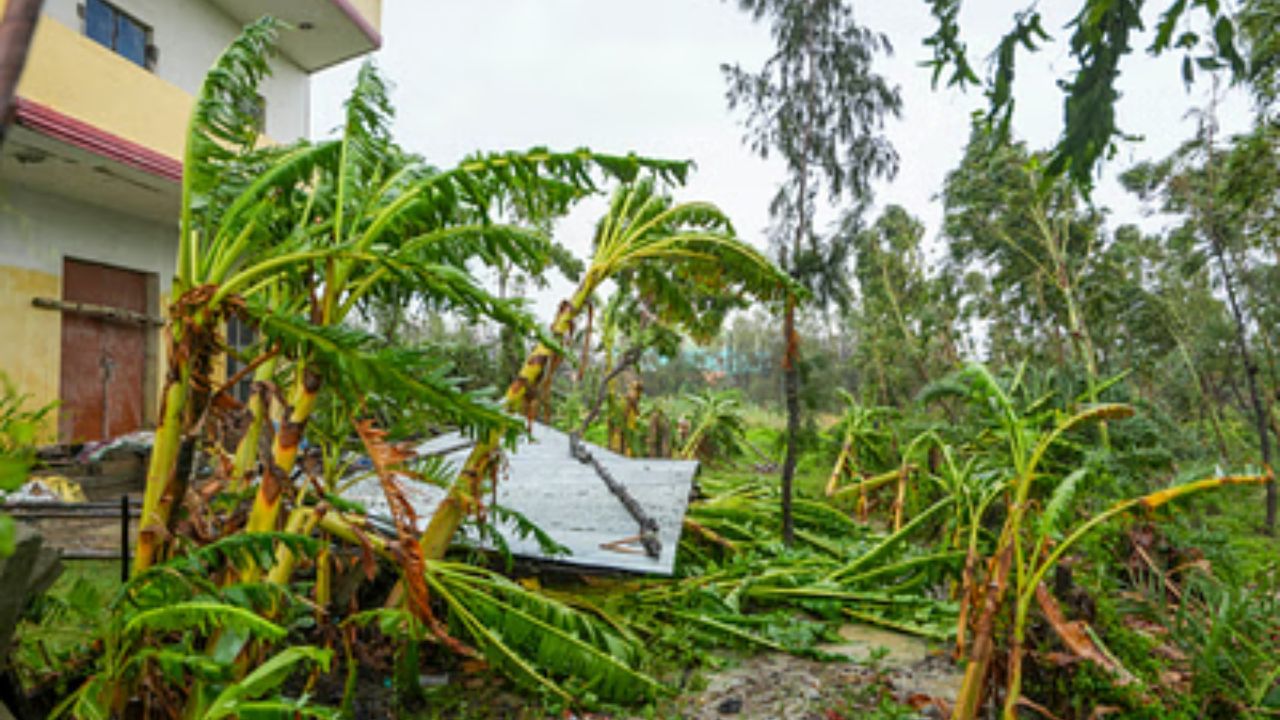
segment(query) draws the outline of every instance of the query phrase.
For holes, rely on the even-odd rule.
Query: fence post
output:
[[[130,544],[129,540],[130,508],[128,495],[121,495],[120,500],[121,517],[120,534],[121,564],[121,583],[128,582],[130,567]]]

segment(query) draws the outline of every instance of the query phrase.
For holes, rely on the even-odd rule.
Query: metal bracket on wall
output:
[[[163,319],[134,311],[125,309],[88,303],[72,302],[42,297],[34,297],[31,304],[37,308],[53,310],[127,324],[131,324],[156,327],[162,327],[165,323]]]

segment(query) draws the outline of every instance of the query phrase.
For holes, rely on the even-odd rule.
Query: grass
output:
[[[121,585],[119,560],[78,560],[64,561],[62,574],[47,593],[39,599],[17,630],[18,643],[15,653],[16,665],[28,683],[51,672],[53,668],[61,665],[61,661],[93,636],[95,631],[106,618],[105,612],[108,604]]]
[[[120,588],[120,560],[63,560],[64,569],[62,574],[51,589],[49,594],[65,596],[75,585],[78,581],[83,581],[108,598]]]

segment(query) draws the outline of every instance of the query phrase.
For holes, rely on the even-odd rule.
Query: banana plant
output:
[[[1062,475],[1041,469],[1050,454],[1069,432],[1083,425],[1132,417],[1133,407],[1122,404],[1089,405],[1070,415],[1058,418],[1048,431],[1022,414],[999,381],[984,366],[974,364],[966,367],[959,376],[969,383],[970,399],[991,411],[999,431],[992,436],[1006,447],[1005,464],[1010,478],[1002,484],[1008,508],[1001,531],[985,563],[984,591],[964,600],[974,603],[973,635],[962,684],[953,711],[952,720],[972,720],[977,717],[985,693],[989,670],[996,653],[998,618],[1008,602],[1011,606],[1011,622],[1007,623],[1009,659],[1002,718],[1015,720],[1021,691],[1022,661],[1025,650],[1025,635],[1032,601],[1047,591],[1041,588],[1043,578],[1072,547],[1100,525],[1133,509],[1153,510],[1186,495],[1229,485],[1266,483],[1270,476],[1222,476],[1168,488],[1140,497],[1124,500],[1061,533],[1090,467],[1079,467]],[[1041,505],[1033,491],[1044,487],[1055,475],[1060,477]],[[979,492],[972,512],[980,514],[989,502],[990,492]]]
[[[737,392],[708,389],[691,395],[687,399],[692,407],[691,431],[683,446],[677,453],[679,457],[687,459],[701,458],[705,460],[717,456],[732,456],[743,446],[746,430],[742,414],[743,410],[741,398]]]
[[[51,404],[35,409],[25,408],[27,397],[19,394],[7,376],[0,371],[0,500],[8,492],[16,489],[26,482],[29,470],[36,462],[36,440],[43,428],[46,417],[57,405]],[[0,560],[13,552],[16,524],[10,516],[0,512]]]
[[[474,318],[490,318],[528,334],[534,326],[517,304],[492,297],[466,270],[469,261],[540,271],[547,261],[548,243],[539,232],[500,222],[499,209],[514,205],[552,217],[597,189],[600,179],[632,180],[645,171],[672,183],[683,179],[688,163],[575,151],[557,154],[544,149],[475,155],[444,172],[394,146],[389,134],[391,111],[384,83],[370,64],[361,69],[340,138],[279,148],[260,148],[252,117],[236,110],[249,107],[265,74],[278,25],[266,19],[248,27],[220,58],[204,84],[189,127],[183,182],[180,248],[167,333],[169,351],[161,417],[148,474],[135,569],[141,572],[155,562],[173,529],[175,505],[183,499],[196,438],[226,402],[225,388],[212,379],[213,358],[223,348],[219,327],[233,313],[256,325],[265,339],[261,354],[250,364],[261,386],[279,377],[287,388],[279,430],[272,435],[269,454],[257,452],[270,396],[258,392],[248,406],[253,419],[234,456],[232,488],[251,484],[246,475],[260,460],[264,468],[248,521],[250,531],[275,530],[308,419],[323,386],[354,395],[392,388],[437,411],[440,417],[473,432],[510,438],[518,426],[480,395],[462,392],[448,373],[401,349],[382,347],[344,322],[353,310],[390,286],[409,289],[414,300]]]
[[[595,187],[594,174],[631,180],[642,168],[675,180],[685,172],[683,164],[586,153],[551,153],[543,150],[476,156],[443,173],[396,149],[387,134],[391,111],[383,83],[370,64],[362,69],[347,109],[347,119],[334,167],[312,185],[302,206],[326,208],[312,222],[322,219],[328,231],[316,241],[342,251],[314,266],[313,283],[323,289],[308,300],[306,333],[342,326],[352,311],[387,287],[410,289],[416,301],[473,319],[488,318],[528,335],[534,327],[513,303],[490,296],[465,270],[470,260],[535,273],[545,268],[551,249],[544,236],[526,228],[497,224],[491,215],[504,202],[556,215]],[[281,432],[275,435],[269,472],[264,474],[247,524],[252,531],[275,529],[286,479],[296,462],[298,442],[326,377],[341,384],[347,375],[342,358],[324,357],[324,349],[304,339],[295,346],[294,387]],[[430,386],[403,372],[395,381],[424,391],[418,400],[432,406],[443,419],[472,432],[510,435],[517,425],[496,411],[440,383]],[[292,329],[267,317],[263,334],[283,333],[278,340],[288,346]]]
[[[857,510],[860,517],[867,518],[867,492],[894,481],[904,483],[910,468],[905,460],[898,467],[873,474],[867,470],[875,466],[882,468],[893,463],[894,434],[887,425],[893,411],[888,408],[863,405],[850,393],[842,389],[836,389],[846,405],[844,414],[831,429],[831,434],[841,440],[840,450],[825,488],[825,495],[837,501],[853,495],[857,496]],[[847,476],[861,476],[859,480],[842,488],[841,481]]]
[[[778,301],[788,292],[799,293],[793,281],[750,245],[737,238],[727,217],[713,205],[699,202],[677,204],[650,178],[621,187],[614,195],[608,213],[599,221],[593,242],[593,256],[575,292],[562,303],[550,327],[550,337],[560,341],[571,336],[575,322],[599,287],[612,279],[622,291],[643,297],[653,313],[673,326],[695,330],[705,327],[707,313],[721,311],[719,302],[705,302],[716,295]],[[435,511],[421,540],[427,559],[441,559],[468,512],[477,506],[483,486],[495,470],[502,439],[500,433],[490,432],[480,436],[447,497]],[[561,358],[561,349],[545,341],[536,346],[504,395],[503,405],[508,412],[534,418],[538,393]],[[682,291],[693,285],[706,291],[692,294]]]
[[[301,553],[314,552],[320,545],[315,539],[295,535],[237,533],[143,571],[122,586],[110,604],[110,619],[85,646],[94,650],[87,660],[88,675],[54,712],[52,717],[101,718],[131,716],[137,698],[143,698],[142,712],[146,717],[218,719],[232,717],[338,717],[332,709],[307,704],[307,699],[286,697],[281,686],[293,671],[303,668],[328,669],[332,653],[328,649],[288,643],[289,630],[307,611],[307,603],[286,586],[236,582],[220,587],[215,578],[247,569],[252,561],[270,566],[274,545],[284,543]],[[235,663],[235,653],[210,652],[211,639],[224,632],[242,635],[246,642],[266,653],[266,659],[252,669]],[[268,618],[279,607],[287,612]]]
[[[878,451],[881,443],[889,438],[887,433],[879,427],[879,418],[885,413],[883,408],[869,408],[859,403],[845,389],[837,390],[846,404],[845,413],[832,428],[832,434],[841,439],[840,450],[825,489],[825,495],[832,498],[839,489],[839,484],[846,474],[857,474],[862,463],[859,450],[861,445],[869,445],[869,450]]]

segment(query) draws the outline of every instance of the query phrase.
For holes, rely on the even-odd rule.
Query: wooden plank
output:
[[[42,309],[56,310],[71,314],[134,325],[161,327],[165,324],[163,319],[134,311],[125,309],[83,302],[74,302],[42,297],[32,298],[32,306]]]

